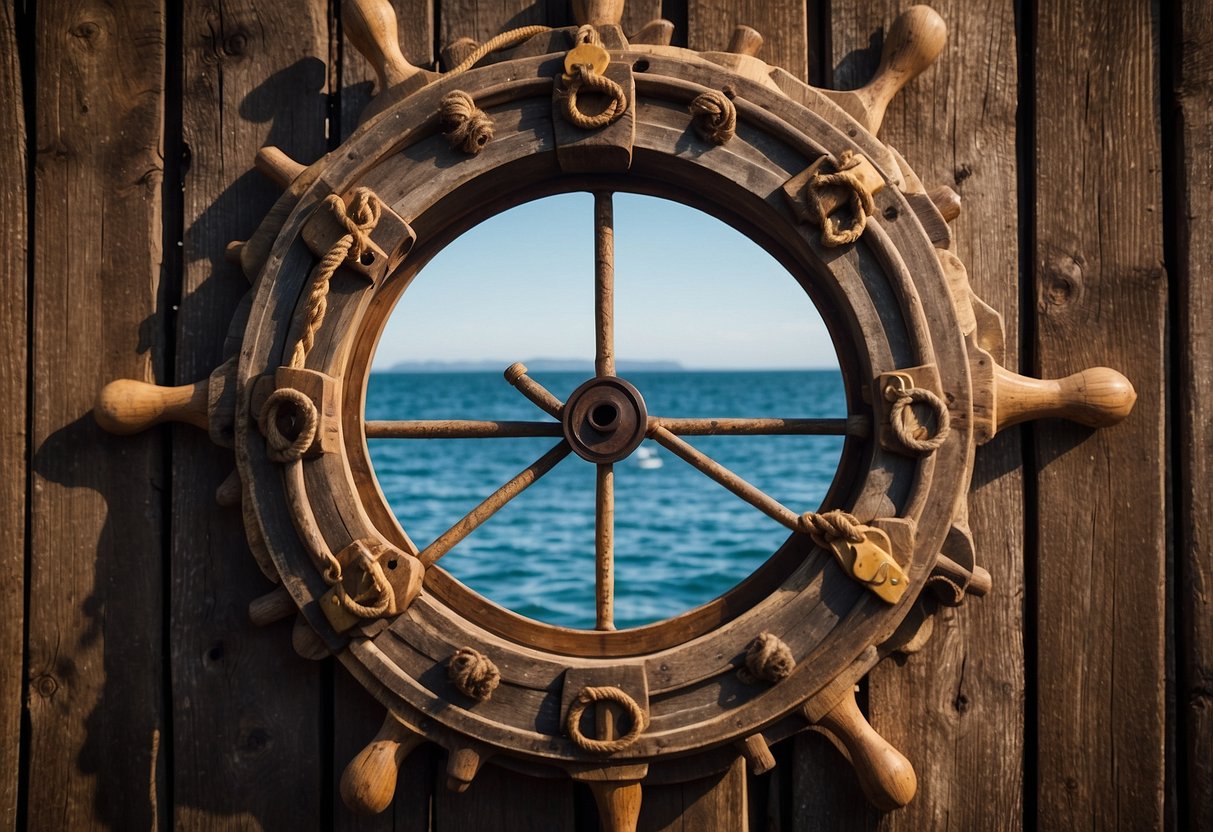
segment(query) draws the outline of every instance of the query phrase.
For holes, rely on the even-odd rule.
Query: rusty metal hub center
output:
[[[565,437],[577,454],[588,461],[596,463],[614,463],[627,458],[642,442],[646,435],[648,416],[644,399],[635,386],[618,377],[604,376],[591,379],[580,386],[569,397],[563,410],[562,420]]]

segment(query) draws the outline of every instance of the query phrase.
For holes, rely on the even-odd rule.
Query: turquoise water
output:
[[[716,597],[746,577],[786,540],[788,531],[665,450],[649,442],[616,467],[616,624],[622,628],[664,619]],[[469,587],[517,613],[553,624],[586,628],[594,624],[594,466],[572,454],[442,558],[441,565]],[[371,457],[381,487],[400,522],[418,546],[425,546],[501,485],[556,444],[556,438],[440,440],[384,439],[369,441]],[[847,415],[841,377],[836,370],[817,371],[636,373],[624,376],[641,390],[651,414],[672,417],[839,417]],[[374,373],[367,394],[366,419],[549,419],[496,373]],[[831,484],[842,448],[842,437],[788,436],[688,437],[689,442],[797,512],[817,508]],[[535,373],[535,378],[562,399],[587,378],[579,373]]]

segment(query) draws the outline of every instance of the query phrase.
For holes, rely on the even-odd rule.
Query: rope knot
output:
[[[461,647],[453,654],[448,663],[447,670],[448,678],[460,693],[479,702],[487,701],[500,683],[500,672],[496,665],[486,656],[470,647]]]
[[[807,204],[815,212],[822,231],[822,244],[828,247],[847,245],[858,240],[865,230],[867,219],[876,211],[872,194],[852,170],[860,165],[861,159],[849,150],[841,153],[833,165],[834,173],[814,173],[806,183],[804,195]],[[838,222],[830,217],[822,195],[824,190],[840,185],[849,191],[849,202],[854,218],[848,228],[840,228]]]
[[[746,684],[754,684],[761,680],[774,684],[786,679],[794,670],[796,663],[790,649],[781,639],[769,632],[763,632],[754,638],[747,647],[745,657],[745,666],[738,671],[739,678]]]
[[[723,145],[735,135],[737,117],[731,88],[727,88],[721,91],[711,90],[698,95],[689,106],[695,128],[702,139],[716,145]]]
[[[805,512],[800,519],[800,527],[812,537],[815,543],[827,549],[831,541],[844,540],[853,543],[861,543],[865,538],[860,528],[861,524],[855,516],[842,510],[831,510],[823,513]]]
[[[594,26],[589,24],[584,24],[579,27],[574,38],[575,44],[590,44],[598,46],[602,46],[602,42],[601,37]]]
[[[305,365],[307,355],[314,343],[316,334],[323,323],[327,309],[327,296],[332,275],[346,261],[357,261],[370,246],[370,233],[378,223],[383,205],[369,188],[360,187],[355,190],[348,207],[338,194],[330,194],[322,203],[332,214],[335,221],[344,228],[345,233],[335,240],[313,273],[311,288],[306,303],[307,324],[293,349],[288,367],[299,368]]]
[[[362,571],[361,581],[365,583],[370,578],[370,586],[354,595],[345,588],[345,583],[337,583],[337,596],[341,601],[341,605],[360,618],[378,618],[391,609],[396,597],[379,561],[365,547],[359,546],[354,561]]]
[[[453,148],[457,148],[470,155],[476,155],[493,139],[495,127],[493,119],[483,110],[477,107],[471,95],[461,90],[455,90],[443,97],[438,110],[440,124],[444,131],[444,135]]]

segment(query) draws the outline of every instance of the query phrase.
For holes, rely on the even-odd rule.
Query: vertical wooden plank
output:
[[[16,16],[12,3],[0,8],[0,134],[9,138],[0,145],[0,234],[7,243],[0,250],[0,285],[5,287],[6,302],[0,310],[0,341],[6,345],[0,360],[0,401],[5,402],[0,414],[0,478],[0,569],[8,578],[0,590],[0,735],[6,738],[0,745],[0,827],[15,828],[17,818],[19,759],[23,682],[26,491],[27,415],[27,272],[26,249],[28,243],[26,126],[24,117],[21,69],[18,62]]]
[[[175,827],[187,829],[258,825],[263,828],[312,828],[332,799],[322,725],[321,681],[325,666],[300,659],[291,648],[288,622],[259,630],[248,623],[247,602],[271,589],[247,550],[239,510],[215,505],[214,490],[234,466],[231,452],[217,450],[202,431],[174,428],[172,535],[172,641]],[[225,0],[184,6],[181,130],[188,164],[183,175],[182,282],[175,369],[178,384],[203,378],[223,360],[222,344],[233,310],[250,285],[237,266],[226,263],[222,253],[228,240],[248,238],[278,194],[277,188],[250,167],[261,145],[274,144],[299,161],[311,162],[325,152],[330,25],[326,0]]]
[[[103,435],[89,413],[98,388],[116,376],[163,381],[164,323],[160,315],[162,139],[165,65],[165,9],[156,0],[131,0],[125,3],[38,4],[36,27],[36,128],[34,244],[33,478],[29,586],[29,826],[34,829],[151,828],[164,822],[162,737],[164,729],[163,617],[164,521],[161,500],[166,487],[162,433],[123,438]]]
[[[444,46],[461,37],[469,37],[479,42],[484,42],[494,35],[509,29],[536,24],[555,26],[567,25],[570,19],[566,0],[438,0],[439,43]]]
[[[1213,9],[1208,4],[1186,0],[1172,9],[1178,29],[1173,56],[1174,105],[1171,138],[1178,143],[1164,151],[1173,155],[1176,173],[1173,195],[1176,248],[1176,361],[1179,372],[1173,383],[1178,384],[1177,479],[1176,592],[1180,610],[1178,642],[1181,648],[1179,693],[1180,795],[1181,828],[1213,829],[1213,332],[1208,323],[1213,317],[1213,230],[1207,221],[1209,195],[1213,192]]]
[[[491,764],[483,766],[465,793],[455,793],[443,786],[445,761],[441,760],[433,798],[433,832],[496,832],[501,829],[516,832],[546,832],[550,830],[569,830],[574,828],[574,805],[571,781],[566,778],[532,778]]]
[[[336,75],[340,80],[340,101],[341,109],[340,140],[349,135],[357,125],[360,115],[374,94],[375,74],[369,63],[346,39],[335,52],[341,57]],[[434,0],[391,0],[397,16],[401,49],[406,60],[417,66],[433,69],[436,58],[434,51]]]
[[[979,563],[991,572],[996,590],[986,598],[968,598],[961,608],[940,610],[931,642],[902,665],[885,661],[868,678],[869,711],[872,724],[911,760],[918,774],[919,794],[906,809],[886,816],[880,826],[890,829],[976,829],[995,819],[999,829],[1022,825],[1024,657],[1022,631],[1024,499],[1019,432],[1010,431],[978,450],[968,504]],[[955,253],[965,262],[974,290],[1004,316],[1008,366],[1018,370],[1018,250],[1016,148],[1017,67],[1014,10],[1011,0],[938,0],[932,4],[948,24],[948,45],[934,66],[903,89],[888,110],[880,137],[900,150],[928,188],[947,184],[962,197],[962,214],[953,225]],[[884,32],[905,6],[893,0],[833,5],[831,35],[837,88],[855,88],[867,82],[879,61]]]
[[[1035,246],[1033,261],[1036,300],[1036,365],[1042,375],[1061,376],[1091,365],[1112,365],[1127,374],[1139,394],[1134,414],[1118,426],[1098,432],[1055,422],[1036,426],[1038,575],[1038,824],[1043,828],[1155,829],[1163,826],[1165,569],[1164,344],[1167,278],[1162,266],[1159,114],[1153,14],[1148,3],[1111,4],[1089,0],[1063,0],[1038,6],[1036,27]]]
[[[678,784],[645,787],[637,829],[641,832],[739,832],[748,828],[747,793],[744,761],[739,757],[727,771],[715,776]]]
[[[702,51],[720,51],[726,49],[734,28],[740,24],[751,26],[762,34],[765,43],[757,56],[773,66],[779,66],[803,80],[808,77],[807,14],[806,3],[787,0],[742,0],[738,3],[724,0],[687,0],[688,42],[690,48]]]

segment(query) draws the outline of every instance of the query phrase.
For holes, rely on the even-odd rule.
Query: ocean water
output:
[[[788,531],[661,447],[649,442],[616,467],[616,625],[624,628],[667,618],[719,596],[745,578],[785,541]],[[594,465],[572,454],[443,557],[441,566],[476,591],[514,612],[552,624],[589,629],[594,624]],[[424,547],[500,486],[558,442],[557,438],[507,439],[378,439],[369,442],[372,462],[381,487],[398,519],[417,545]],[[622,374],[642,392],[651,415],[676,417],[844,417],[846,412],[842,380],[837,370],[753,372],[650,372]],[[496,373],[372,373],[367,395],[366,419],[460,419],[539,420],[548,418]],[[821,436],[687,437],[689,442],[797,512],[817,508],[831,484],[842,449],[843,437]],[[537,373],[533,376],[562,400],[587,378],[580,373]]]

